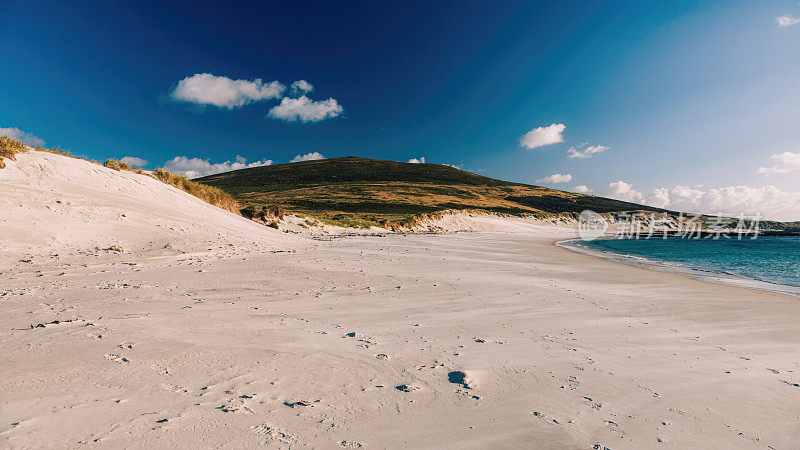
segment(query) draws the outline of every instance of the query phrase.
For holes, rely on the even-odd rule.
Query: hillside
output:
[[[512,214],[552,214],[578,212],[587,209],[603,212],[642,210],[660,212],[664,210],[626,202],[494,179],[438,164],[417,164],[353,157],[345,157],[322,160],[283,164],[238,170],[200,178],[194,181],[219,188],[231,194],[243,205],[276,207],[322,219],[353,225],[383,224],[407,220],[417,214],[453,209],[479,209],[492,212]]]

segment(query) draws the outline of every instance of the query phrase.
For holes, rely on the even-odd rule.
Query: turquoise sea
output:
[[[653,264],[669,269],[696,274],[703,278],[718,276],[717,282],[731,281],[739,285],[747,285],[747,280],[753,281],[753,287],[796,293],[800,293],[800,237],[771,237],[763,236],[756,239],[684,239],[678,238],[656,239],[603,239],[586,242],[573,240],[572,245],[635,263]]]

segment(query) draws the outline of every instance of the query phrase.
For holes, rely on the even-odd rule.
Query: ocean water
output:
[[[630,261],[655,264],[665,267],[679,268],[705,275],[713,274],[725,278],[734,278],[754,280],[764,285],[758,287],[770,289],[769,284],[790,288],[771,289],[785,292],[800,293],[800,237],[765,237],[754,239],[682,239],[678,238],[656,239],[615,239],[573,242],[574,245],[605,254],[624,258]]]

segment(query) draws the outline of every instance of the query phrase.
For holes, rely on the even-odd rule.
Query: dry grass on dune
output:
[[[107,159],[102,165],[107,168],[109,168],[118,171],[122,170],[144,175],[148,175],[146,172],[138,168],[129,165],[123,162],[113,159]],[[99,163],[93,160],[93,163]]]
[[[241,215],[239,203],[232,196],[218,188],[204,185],[190,180],[183,176],[175,174],[163,169],[158,169],[148,175],[166,184],[173,186],[186,192],[210,204]],[[106,167],[118,171],[122,170],[134,172],[140,174],[146,174],[140,169],[134,168],[123,162],[113,159],[108,159],[102,164]]]
[[[6,158],[13,160],[15,160],[15,155],[26,150],[28,148],[20,142],[6,136],[0,136],[0,168],[5,168],[5,163],[3,160]]]
[[[232,196],[218,188],[204,185],[190,180],[183,176],[172,173],[164,169],[158,169],[148,175],[166,184],[173,186],[186,192],[210,204],[235,213],[240,214],[240,205]],[[134,168],[123,162],[113,159],[108,159],[102,164],[106,167],[118,171],[122,170],[134,172],[140,174],[147,174],[140,169]]]
[[[102,165],[108,168],[119,171],[124,170],[150,176],[164,183],[182,190],[210,204],[241,215],[239,203],[232,196],[218,188],[201,184],[187,179],[187,178],[159,168],[150,175],[123,162],[113,159],[107,159]],[[0,169],[5,167],[4,157],[15,161],[15,155],[28,149],[29,147],[18,141],[5,136],[0,136]],[[36,150],[73,158],[84,159],[73,155],[69,152],[58,148],[47,149],[43,148],[36,148]],[[93,163],[100,164],[96,161],[89,161]]]
[[[129,165],[123,162],[113,159],[107,159],[102,165],[106,167],[118,171],[122,170],[131,171],[135,171]]]
[[[40,148],[38,147],[34,150],[38,151],[50,153],[73,158],[82,159],[87,159],[85,158],[79,157],[66,150],[57,147],[49,148]],[[96,161],[95,161],[91,161],[91,162],[100,164]]]
[[[218,188],[205,185],[189,180],[183,176],[175,174],[163,169],[158,169],[153,172],[151,176],[166,184],[173,186],[186,192],[210,204],[235,213],[240,214],[240,204],[227,193]]]
[[[240,205],[232,196],[218,188],[208,186],[189,180],[183,176],[175,174],[163,169],[158,169],[148,175],[140,169],[134,168],[123,162],[113,159],[107,159],[102,165],[106,167],[118,171],[129,171],[150,176],[166,184],[173,186],[186,192],[210,204],[240,215]]]

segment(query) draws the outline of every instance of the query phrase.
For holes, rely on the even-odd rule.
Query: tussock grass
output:
[[[7,158],[11,160],[16,160],[16,154],[24,151],[28,148],[22,143],[6,136],[0,136],[0,169],[4,168],[6,165],[3,160]]]
[[[135,171],[129,165],[123,162],[113,159],[107,159],[103,164],[103,166],[117,171],[123,170],[128,171]]]
[[[128,171],[143,175],[148,175],[147,173],[140,169],[114,159],[107,159],[102,165],[107,168],[119,171]],[[99,162],[92,160],[93,163],[99,164]]]
[[[255,220],[267,221],[276,220],[282,220],[286,213],[282,207],[271,205],[250,205],[240,211],[243,216]]]
[[[156,169],[151,176],[166,184],[173,186],[186,192],[210,204],[241,215],[239,203],[229,194],[218,188],[201,184],[190,180],[183,176],[175,174],[163,169]]]
[[[325,224],[347,228],[368,229],[374,226],[377,227],[383,227],[386,221],[381,222],[366,218],[362,218],[344,214],[337,214],[327,217],[316,217],[319,221]]]

